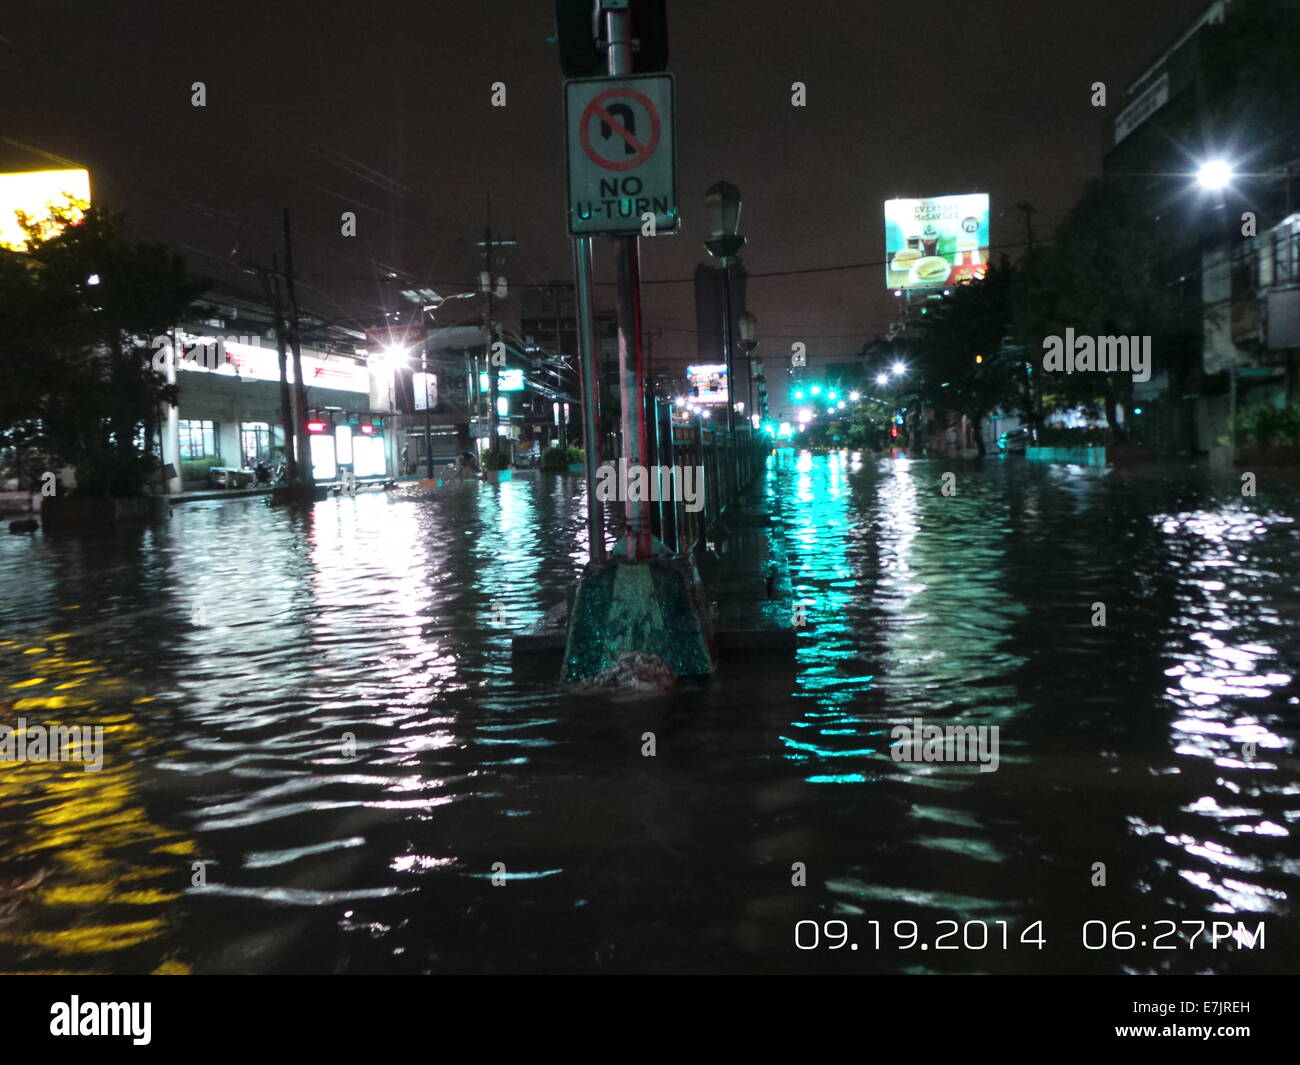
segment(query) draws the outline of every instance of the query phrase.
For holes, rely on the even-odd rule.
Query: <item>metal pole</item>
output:
[[[492,287],[494,283],[492,260],[492,240],[490,221],[485,228],[485,258],[487,287],[484,318],[485,342],[485,356],[489,378],[489,409],[488,413],[489,435],[488,449],[494,457],[499,449],[498,426],[498,410],[497,406],[499,385],[497,369],[493,362],[494,332],[492,318]]]
[[[618,296],[617,307],[620,379],[622,450],[628,469],[646,466],[647,436],[645,418],[645,373],[640,301],[639,236],[616,237]],[[629,13],[626,9],[606,11],[609,75],[632,75],[634,67]],[[624,500],[626,551],[628,559],[645,559],[651,555],[648,501]]]
[[[731,261],[729,257],[724,259],[723,270],[724,302],[724,317],[723,330],[724,356],[727,373],[727,392],[728,396],[727,417],[727,427],[729,434],[735,435],[735,423],[736,380],[733,370],[732,332],[731,328],[732,314],[731,281]]]
[[[592,238],[579,237],[574,240],[575,275],[578,321],[578,340],[582,387],[582,411],[586,474],[589,556],[592,562],[602,562],[605,556],[603,507],[595,492],[596,476],[601,450],[597,364],[598,354],[593,308],[592,287]]]
[[[727,428],[730,445],[733,480],[738,479],[735,406],[738,391],[734,367],[732,327],[731,258],[725,257],[723,268],[724,308],[724,349],[727,377]]]
[[[433,468],[431,442],[431,419],[429,406],[429,380],[427,362],[427,347],[421,351],[422,381],[424,392],[424,440],[426,455],[426,478],[433,479]]]

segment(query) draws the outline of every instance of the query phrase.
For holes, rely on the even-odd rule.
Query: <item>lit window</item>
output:
[[[190,460],[219,456],[216,433],[216,422],[209,420],[192,420],[180,419],[179,424],[180,448],[180,456],[182,460]]]

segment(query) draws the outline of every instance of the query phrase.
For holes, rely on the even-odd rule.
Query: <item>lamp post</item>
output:
[[[424,436],[426,459],[426,478],[433,479],[433,467],[431,443],[431,415],[429,398],[428,340],[426,325],[426,340],[421,350],[421,366],[425,394],[424,403]],[[429,314],[432,319],[443,305],[452,300],[474,298],[479,294],[474,292],[463,292],[444,297],[439,296],[431,290],[419,290],[421,314]],[[422,299],[432,299],[437,301],[426,305]]]
[[[709,225],[710,238],[703,243],[711,255],[721,260],[723,267],[724,313],[723,332],[724,358],[727,369],[728,389],[727,429],[734,437],[735,423],[735,382],[732,334],[731,264],[745,243],[745,238],[737,232],[742,205],[739,188],[727,182],[717,182],[707,190],[705,196],[706,217]]]
[[[747,311],[739,317],[738,322],[740,337],[740,345],[746,353],[746,366],[747,380],[746,397],[747,409],[750,414],[754,414],[753,381],[753,375],[751,354],[758,344],[757,333],[757,318],[753,313]]]
[[[1231,164],[1221,159],[1211,159],[1204,162],[1199,168],[1196,176],[1198,185],[1213,196],[1212,206],[1219,228],[1222,242],[1224,269],[1228,276],[1228,302],[1231,307],[1231,281],[1232,247],[1226,202],[1226,192],[1236,175]],[[1228,432],[1229,446],[1235,456],[1237,439],[1236,428],[1238,398],[1236,352],[1235,345],[1230,345],[1231,361],[1228,368],[1229,400]]]
[[[738,233],[742,202],[739,189],[731,183],[720,181],[711,186],[705,193],[705,207],[710,236],[704,243],[710,255],[721,260],[723,268],[724,313],[723,338],[728,393],[727,416],[727,430],[733,454],[733,471],[738,475],[735,433],[735,380],[732,335],[731,264],[745,243],[745,238]]]

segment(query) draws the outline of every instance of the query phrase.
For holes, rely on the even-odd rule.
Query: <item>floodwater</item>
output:
[[[61,761],[0,762],[0,972],[471,972],[475,971],[1298,972],[1299,875],[1300,478],[1260,470],[1257,496],[1243,499],[1238,475],[1185,466],[1113,471],[993,460],[980,464],[786,452],[772,459],[762,486],[807,615],[793,667],[753,658],[659,696],[572,696],[543,677],[513,675],[508,637],[557,603],[585,560],[581,484],[563,477],[452,485],[435,500],[329,499],[298,518],[256,499],[180,505],[169,526],[95,540],[0,536],[0,723],[103,725],[103,770]],[[890,729],[914,722],[997,726],[998,765],[893,759]]]

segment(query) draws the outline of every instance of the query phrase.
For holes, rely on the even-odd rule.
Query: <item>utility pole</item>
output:
[[[498,369],[493,360],[493,346],[495,342],[493,315],[493,302],[494,270],[493,249],[497,246],[512,246],[517,243],[513,240],[493,240],[488,200],[488,221],[485,227],[485,238],[481,245],[484,249],[485,269],[482,278],[485,295],[484,327],[485,339],[485,364],[489,379],[489,409],[488,416],[490,437],[488,448],[494,456],[499,453],[498,423],[499,417],[497,406],[499,391]]]
[[[489,450],[495,458],[499,450],[497,401],[499,392],[498,370],[493,361],[493,348],[494,340],[492,319],[493,279],[493,245],[490,220],[485,228],[484,248],[486,272],[485,271],[486,293],[484,327],[486,340],[487,364],[489,379]]]
[[[1022,211],[1025,217],[1026,241],[1027,250],[1032,252],[1035,242],[1035,235],[1033,225],[1033,216],[1037,211],[1029,202],[1021,202],[1014,205],[1016,209]]]
[[[293,416],[293,406],[287,372],[286,333],[277,257],[272,253],[272,265],[269,275],[265,270],[257,269],[268,304],[272,311],[278,358],[280,407],[287,483],[293,485],[298,483],[297,462],[295,451],[295,422]]]
[[[301,360],[300,323],[295,289],[289,212],[287,208],[283,211],[283,230],[286,256],[285,279],[289,313],[289,340],[292,353],[294,377],[294,438],[298,457],[297,470],[300,485],[310,485],[314,479],[310,476],[311,467],[306,426],[307,400]]]

